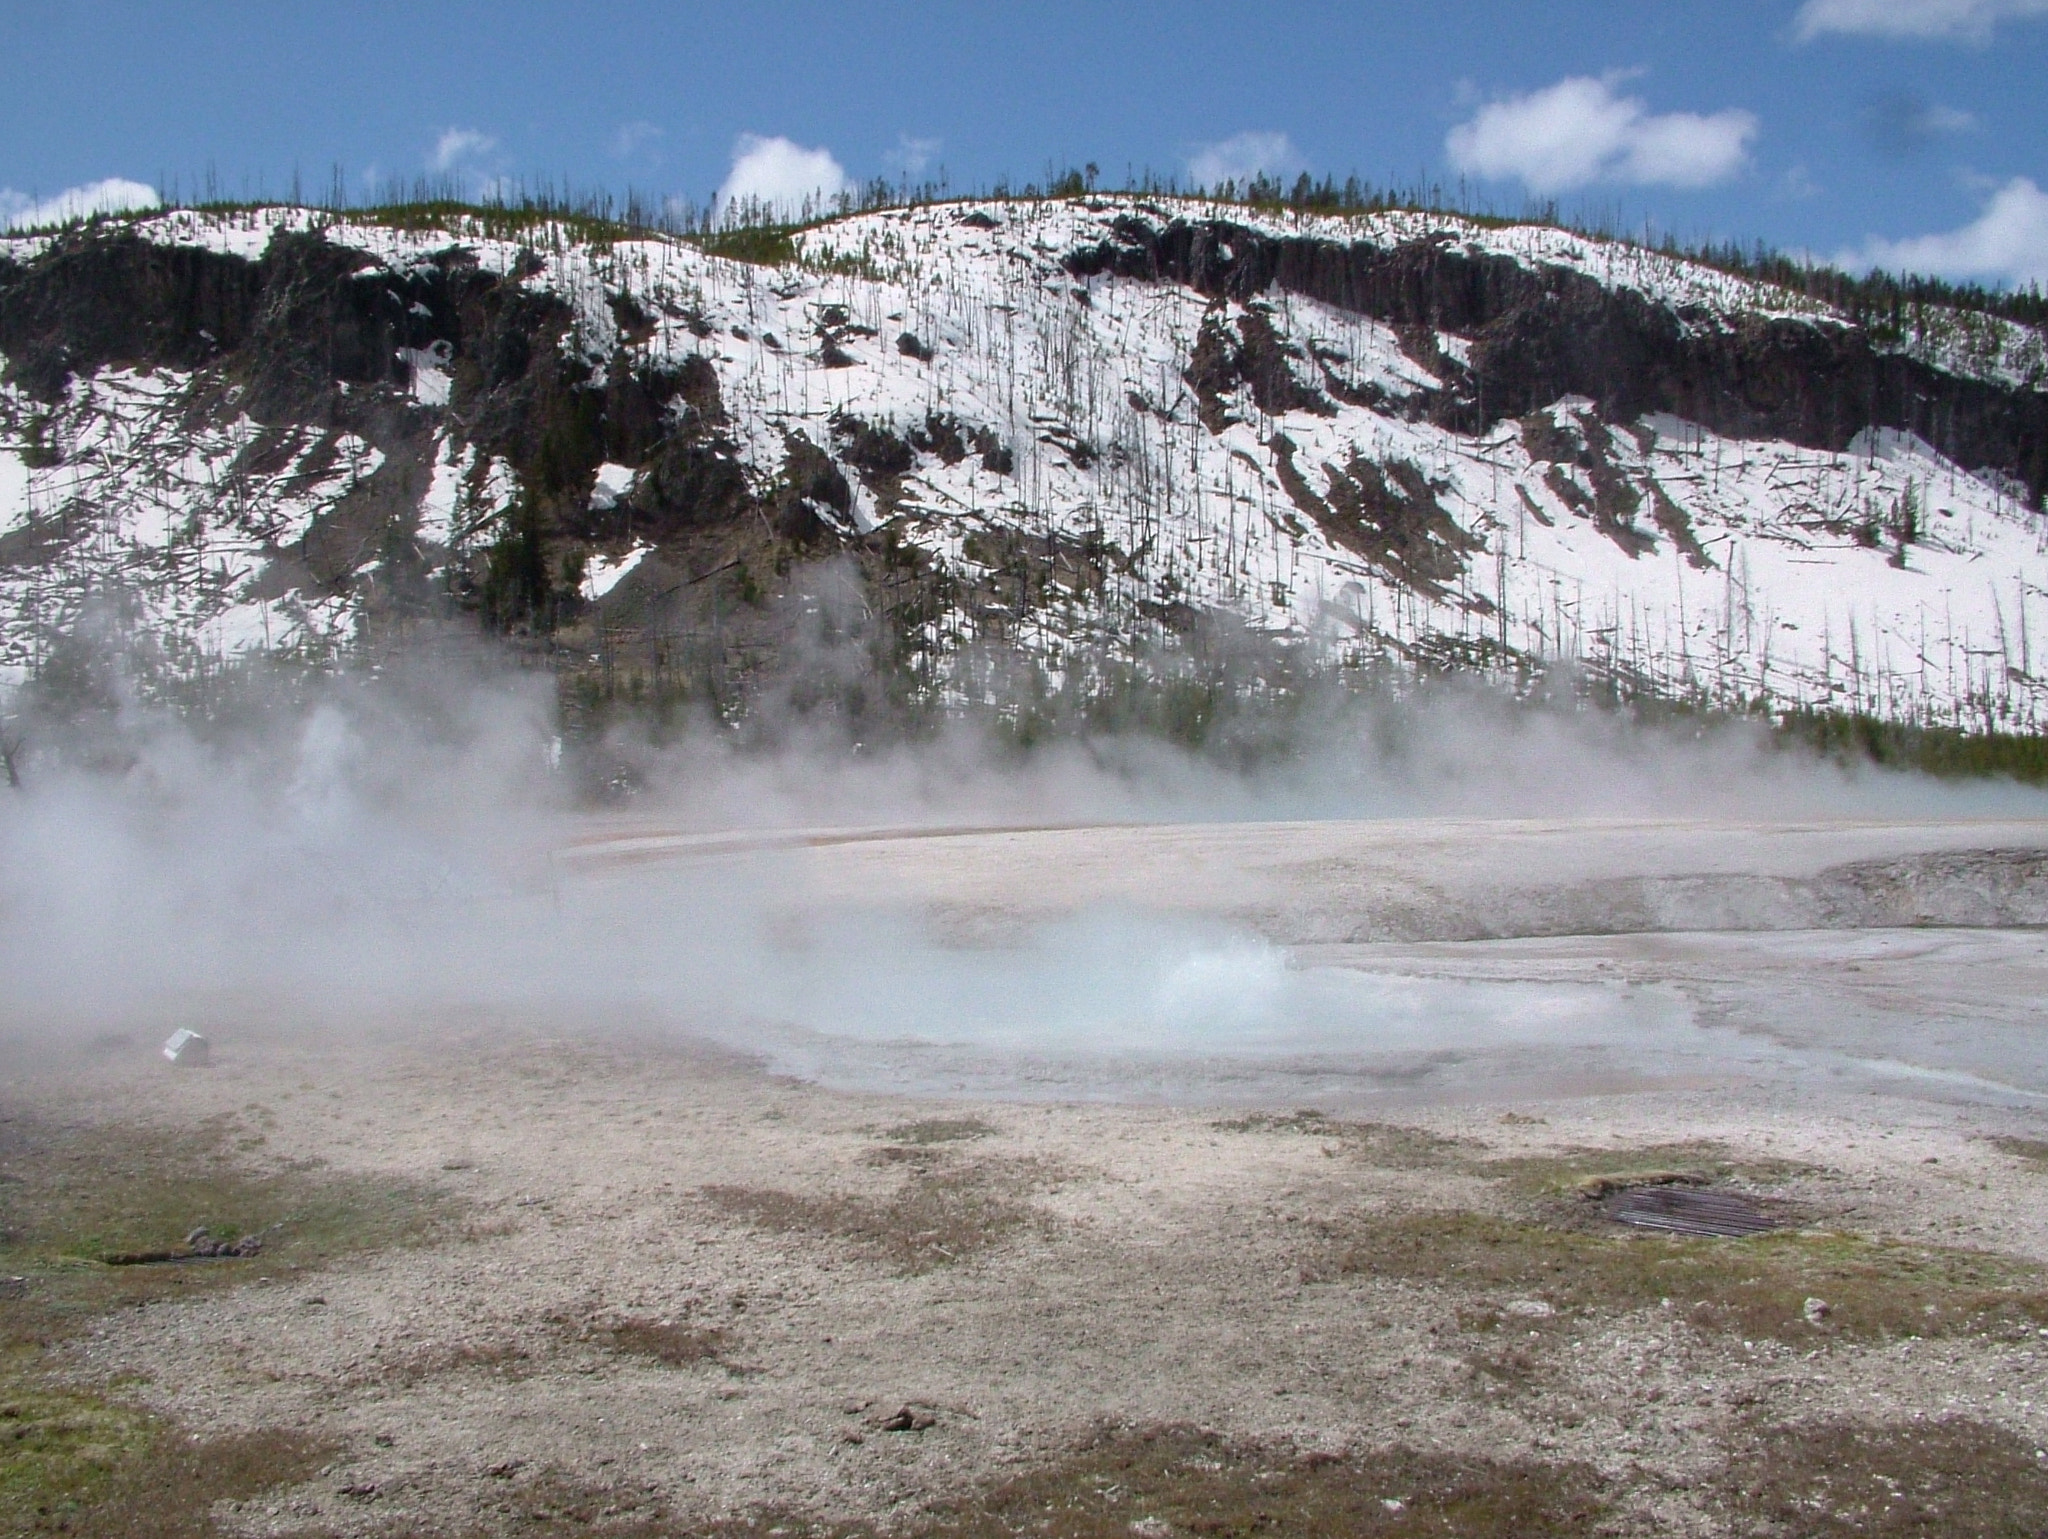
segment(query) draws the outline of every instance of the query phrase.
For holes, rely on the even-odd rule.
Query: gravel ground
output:
[[[1386,976],[1665,988],[1683,1005],[1691,1058],[1675,1068],[1659,1048],[1566,1041],[1533,1068],[1506,1038],[1404,1082],[1366,1048],[1321,1043],[1322,1079],[1189,1054],[1119,1099],[1115,1056],[1067,1050],[1038,1078],[974,1039],[886,1042],[726,1021],[703,1035],[507,1011],[386,1016],[357,1030],[228,1024],[206,1070],[170,1070],[141,1038],[91,1051],[16,1040],[3,1067],[8,1114],[207,1131],[245,1158],[425,1182],[456,1199],[427,1241],[102,1318],[63,1349],[62,1370],[210,1433],[291,1426],[341,1450],[316,1480],[219,1514],[231,1530],[363,1534],[495,1530],[547,1481],[625,1514],[655,1505],[690,1522],[776,1511],[908,1525],[935,1503],[1054,1460],[1097,1426],[1183,1424],[1308,1451],[1389,1446],[1587,1463],[1612,1482],[1623,1529],[1682,1534],[1736,1532],[1710,1493],[1762,1427],[1966,1416],[2048,1448],[2048,1332],[2013,1326],[1860,1335],[1824,1319],[1749,1337],[1698,1324],[1684,1300],[1570,1302],[1570,1291],[1339,1265],[1402,1213],[1447,1211],[1551,1222],[1571,1199],[1517,1185],[1502,1162],[1571,1157],[1626,1169],[1673,1147],[1810,1229],[2048,1262],[2048,1168],[2018,1140],[2045,1138],[2037,938],[2002,910],[2002,927],[1359,939],[1375,921],[1355,874],[1425,857],[1236,828],[1218,838],[1130,838],[1086,880],[1072,872],[1073,833],[825,845],[804,855],[780,901],[817,910],[883,889],[940,919],[1085,908],[1106,883],[1163,893],[1293,948],[1297,965]],[[2040,830],[1879,829],[1804,841],[1795,860],[1751,828],[1734,857],[1697,827],[1657,838],[1543,833],[1588,882],[1683,875],[1707,850],[1730,871],[1819,886],[1846,863],[2028,844]],[[1471,912],[1477,891],[1559,889],[1555,862],[1486,862],[1469,825],[1429,898],[1437,915]],[[1320,1118],[1244,1115],[1303,1085],[1335,1092]],[[1231,862],[1266,865],[1249,907]],[[1717,1064],[1713,1032],[1760,1048]],[[817,1074],[782,1073],[801,1035]],[[973,1079],[974,1094],[943,1093],[948,1071]]]

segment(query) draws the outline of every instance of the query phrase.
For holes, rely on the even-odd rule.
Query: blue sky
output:
[[[708,200],[720,189],[784,200],[843,178],[943,172],[957,191],[1040,179],[1048,166],[1097,162],[1112,183],[1132,171],[1181,176],[1304,169],[1384,183],[1464,182],[1505,212],[1538,196],[1630,226],[1918,267],[1986,281],[2048,281],[2048,0],[1577,0],[1218,4],[1201,1],[1026,5],[564,3],[548,0],[331,4],[6,0],[0,26],[0,215],[19,219],[60,194],[113,178],[194,192],[211,172],[225,194],[324,190],[337,164],[359,193],[379,179],[447,170],[479,191],[495,177]]]

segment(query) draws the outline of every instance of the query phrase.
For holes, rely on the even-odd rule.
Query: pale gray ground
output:
[[[2045,1104],[2048,1062],[2036,1029],[2048,958],[2048,823],[1861,820],[1788,824],[1626,820],[1396,820],[1384,822],[1138,826],[905,837],[825,835],[778,856],[755,899],[794,939],[768,965],[812,980],[723,1032],[806,1076],[840,1084],[1078,1097],[1342,1104],[1764,1080],[1900,1086],[2022,1105]],[[623,884],[638,903],[666,881],[711,880],[731,849],[641,832],[585,842],[558,864],[601,905]]]
[[[1313,1281],[1313,1223],[1402,1203],[1487,1205],[1488,1185],[1456,1168],[1386,1168],[1308,1136],[1224,1131],[1216,1106],[1313,1104],[1464,1137],[1494,1153],[1717,1140],[1736,1153],[1810,1164],[1781,1194],[1858,1232],[2048,1258],[2048,1177],[1985,1141],[1992,1134],[2046,1138],[2048,823],[1453,822],[1088,829],[711,843],[608,827],[556,862],[550,901],[571,925],[650,909],[683,892],[743,892],[771,938],[752,967],[807,974],[805,988],[763,1004],[720,984],[701,1010],[671,992],[606,1011],[442,1003],[361,1031],[264,1026],[224,1003],[215,1068],[180,1074],[145,1055],[11,1059],[9,1100],[178,1124],[224,1115],[278,1156],[442,1182],[470,1202],[463,1235],[305,1277],[111,1318],[74,1352],[73,1365],[203,1429],[292,1424],[342,1438],[348,1453],[319,1481],[234,1517],[252,1530],[396,1531],[468,1520],[539,1469],[711,1514],[772,1505],[883,1516],[1054,1452],[1099,1420],[1178,1421],[1332,1447],[1402,1440],[1481,1452],[1521,1450],[1680,1477],[1716,1459],[1711,1437],[1740,1417],[1971,1411],[2048,1445],[2048,1343],[1979,1338],[1812,1350],[1710,1338],[1654,1308],[1584,1337],[1560,1383],[1508,1401],[1479,1392],[1455,1338],[1461,1300],[1431,1286],[1358,1277]],[[1029,1215],[996,1246],[913,1276],[830,1234],[762,1233],[703,1195],[710,1185],[886,1200],[906,1180],[887,1129],[926,1117],[982,1119],[989,1136],[935,1147],[934,1166]],[[675,1369],[605,1353],[578,1332],[631,1317],[726,1329],[722,1361]],[[1677,1486],[1637,1497],[1645,1530],[1715,1532]],[[1050,968],[1051,1045],[1031,1043],[1017,980]],[[937,1421],[914,1435],[877,1432],[877,1412],[925,1402]],[[870,983],[909,978],[875,1010]],[[1177,1004],[1208,1024],[1176,1036]]]

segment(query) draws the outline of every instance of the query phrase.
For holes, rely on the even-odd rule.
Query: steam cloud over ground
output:
[[[152,706],[117,666],[68,714],[28,697],[7,727],[20,787],[0,795],[1,1300],[16,1331],[9,1403],[41,1502],[85,1533],[132,1533],[148,1512],[213,1514],[214,1532],[734,1533],[1004,1534],[1049,1512],[1152,1536],[1240,1512],[1304,1535],[1419,1513],[1462,1533],[1745,1531],[1752,1518],[1870,1491],[1923,1490],[1950,1512],[2048,1510],[2032,1450],[2048,1437],[2034,1334],[2048,1323],[2048,1240],[2035,1190],[2048,1078],[2037,1022],[2048,983],[2048,820],[2035,790],[1844,768],[1744,726],[1629,718],[1448,688],[1328,698],[1222,729],[1200,753],[1135,733],[1039,741],[984,721],[897,735],[788,713],[670,733],[572,731],[533,676],[409,664],[313,684],[252,674],[184,717]],[[1695,1194],[1765,1231],[1747,1238],[1668,1238],[1617,1219]],[[157,1047],[177,1027],[211,1039],[207,1067],[171,1067]],[[65,1462],[77,1426],[97,1428],[95,1466]]]
[[[1523,978],[1451,979],[1441,966],[1319,954],[1317,948],[1701,931],[1851,930],[1875,913],[1836,866],[1944,858],[1987,841],[2035,849],[2044,798],[2010,783],[1948,783],[1824,762],[1739,727],[1635,727],[1616,715],[1532,707],[1473,690],[1348,703],[1261,755],[1199,755],[1144,737],[1066,740],[1026,753],[959,722],[928,739],[851,752],[830,728],[789,726],[776,750],[734,747],[708,726],[661,747],[629,735],[564,745],[546,690],[517,675],[448,677],[417,669],[332,684],[200,732],[134,701],[28,746],[23,787],[0,805],[0,972],[8,1020],[33,1041],[194,1025],[232,1033],[318,1026],[352,1039],[427,1034],[479,1010],[600,1036],[623,1029],[722,1040],[823,1078],[930,1089],[978,1054],[977,1085],[1017,1088],[1017,1064],[1038,1056],[1096,1064],[1050,1078],[1091,1094],[1200,1095],[1196,1081],[1156,1078],[1165,1059],[1382,1063],[1411,1091],[1444,1076],[1411,1060],[1432,1050],[1467,1063],[1505,1052],[1525,1073],[1558,1073],[1543,1052],[1599,1052],[1619,1068],[1669,1051],[1695,1012],[1681,992]],[[1968,912],[1972,878],[1923,870],[1909,924],[2030,919],[2032,865],[2000,896],[2012,912]],[[1754,1066],[1759,1049],[1740,1035],[1681,1036],[1701,1061]],[[1106,1064],[1117,1053],[1146,1059],[1144,1073]],[[1354,1093],[1392,1085],[1362,1068]]]

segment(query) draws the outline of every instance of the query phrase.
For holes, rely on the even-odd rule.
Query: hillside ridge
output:
[[[793,232],[782,266],[738,262],[674,237],[588,239],[572,222],[508,230],[481,216],[397,226],[305,208],[172,212],[0,242],[0,667],[27,679],[93,607],[117,604],[178,669],[271,651],[327,657],[478,619],[606,682],[663,680],[731,709],[824,623],[862,645],[903,690],[969,702],[1018,664],[1054,691],[1084,685],[1105,656],[1176,644],[1216,621],[1347,661],[1462,666],[1525,677],[1564,664],[1672,698],[1753,709],[1845,709],[1903,721],[2032,730],[2043,708],[2031,650],[2048,458],[2048,367],[2039,330],[1961,310],[1888,335],[1811,296],[1618,242],[1404,211],[1333,216],[1124,195],[878,209]]]

